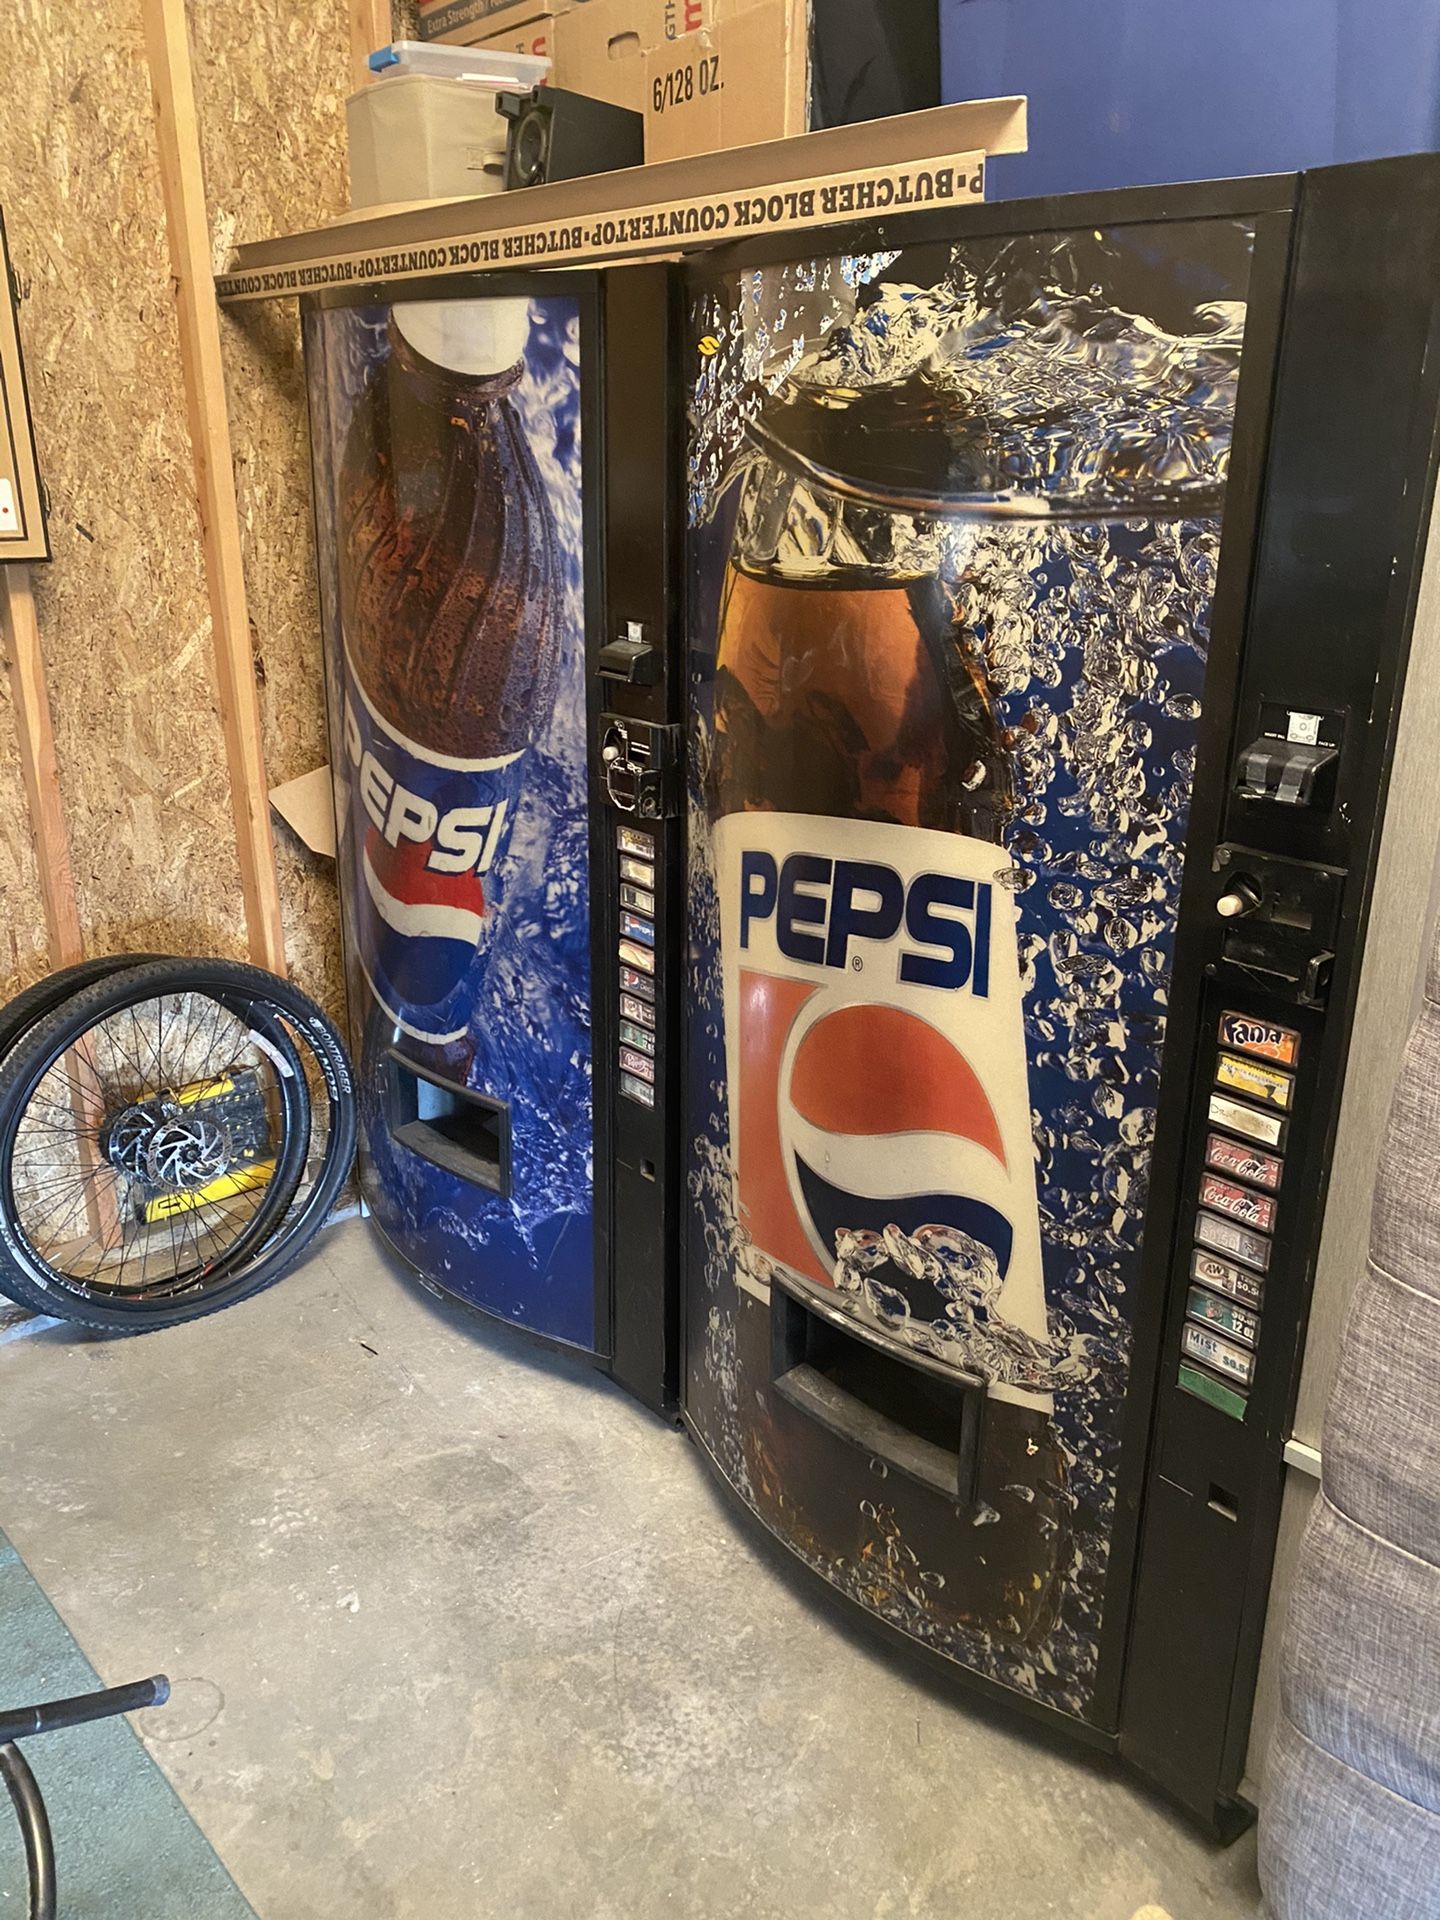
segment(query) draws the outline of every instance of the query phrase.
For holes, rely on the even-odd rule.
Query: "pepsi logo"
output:
[[[741,853],[739,946],[746,951],[758,926],[767,926],[780,953],[791,961],[838,970],[863,967],[862,943],[892,943],[904,935],[895,976],[904,984],[955,992],[966,987],[977,999],[989,997],[993,885],[945,872],[918,872],[907,882],[894,867],[874,860],[832,859],[806,852],[793,852],[781,863],[765,848],[749,848]]]
[[[950,1037],[921,1016],[897,1005],[835,1001],[809,983],[742,969],[739,980],[743,1041],[739,1121],[739,1189],[744,1223],[761,1248],[807,1278],[830,1286],[841,1235],[898,1229],[908,1236],[923,1227],[955,1229],[987,1250],[1000,1281],[1009,1269],[1015,1242],[1015,1183],[995,1109],[974,1066]],[[945,1306],[923,1271],[902,1280],[915,1317],[935,1320]]]
[[[404,1031],[437,1042],[460,1036],[433,1012],[447,1005],[472,964],[488,929],[486,885],[505,845],[517,798],[517,754],[486,763],[464,763],[427,753],[402,739],[372,711],[357,683],[351,683],[343,708],[344,742],[350,777],[350,844],[356,882],[355,907],[361,961],[376,997]]]

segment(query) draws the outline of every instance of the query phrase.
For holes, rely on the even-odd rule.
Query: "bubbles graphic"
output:
[[[1045,1340],[1008,1325],[995,1311],[999,1272],[990,1248],[951,1227],[843,1229],[835,1236],[833,1282],[854,1312],[914,1350],[957,1357],[998,1385],[1052,1393],[1073,1517],[1058,1620],[1037,1646],[1020,1646],[1014,1620],[984,1632],[956,1624],[954,1588],[906,1542],[904,1496],[893,1474],[857,1512],[858,1540],[818,1538],[796,1516],[789,1543],[829,1582],[910,1635],[989,1678],[1083,1717],[1091,1711],[1179,896],[1245,308],[1235,297],[1186,305],[1153,240],[1065,235],[1008,247],[988,241],[956,249],[928,286],[905,275],[909,257],[769,267],[700,293],[691,324],[721,342],[691,389],[692,727],[688,964],[692,1269],[707,1303],[704,1355],[691,1354],[690,1407],[704,1444],[752,1503],[742,1434],[766,1422],[764,1394],[737,1359],[739,1318],[765,1295],[768,1268],[737,1218],[727,1116],[715,884],[704,796],[714,655],[714,583],[727,555],[748,423],[768,395],[896,390],[922,383],[946,418],[983,417],[995,492],[1029,500],[1032,517],[868,510],[792,480],[775,538],[791,566],[840,563],[940,577],[956,611],[960,640],[984,664],[1005,732],[1017,801],[1004,835],[1016,899],[1048,1320]],[[1026,1491],[1007,1486],[968,1517],[978,1552],[1000,1536],[1001,1507]],[[1243,293],[1245,234],[1215,240],[1231,293]],[[1096,284],[1126,285],[1125,274],[1165,309],[1165,324]],[[923,1277],[943,1305],[921,1320],[898,1282]]]

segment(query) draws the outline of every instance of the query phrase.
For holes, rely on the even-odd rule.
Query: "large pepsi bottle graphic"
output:
[[[405,1039],[453,1049],[466,1040],[472,968],[488,934],[487,901],[521,800],[528,747],[550,707],[556,666],[555,557],[550,503],[510,395],[521,375],[527,325],[525,302],[499,301],[397,306],[389,321],[389,349],[359,397],[344,445],[338,482],[337,543],[345,679],[343,725],[350,794],[350,852],[359,957],[377,1001]]]
[[[747,464],[718,625],[709,806],[719,899],[730,1133],[737,1224],[760,1259],[896,1344],[987,1380],[986,1480],[993,1514],[983,1576],[971,1580],[971,1616],[1032,1637],[1052,1623],[1068,1535],[1063,1454],[1050,1419],[1056,1351],[1046,1317],[1014,896],[1001,835],[1013,812],[1012,769],[981,662],[966,648],[949,595],[873,529],[885,516],[862,504],[855,527],[817,553],[809,536],[815,491],[804,457],[782,441],[785,403],[762,411],[752,437],[764,450]],[[791,1495],[810,1467],[820,1495],[824,1463],[799,1443],[786,1450]],[[835,501],[830,520],[845,525],[847,506]]]
[[[695,276],[689,455],[692,730],[690,1172],[698,1210],[687,1253],[687,1411],[721,1474],[795,1552],[859,1607],[981,1677],[1103,1726],[1113,1713],[1116,1668],[1105,1666],[1130,1350],[1244,311],[1251,233],[1219,220],[1176,235],[1156,229],[982,237],[890,255],[809,259]],[[898,1429],[950,1463],[948,1474],[913,1472],[906,1446],[874,1439]]]
[[[376,1227],[424,1277],[503,1319],[590,1351],[596,1343],[589,816],[582,421],[587,307],[570,291],[381,304],[324,299],[305,316],[332,754],[339,825],[339,872],[350,1011],[360,1057],[360,1181]]]

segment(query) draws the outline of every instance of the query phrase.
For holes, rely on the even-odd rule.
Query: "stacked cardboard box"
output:
[[[646,159],[669,159],[804,131],[809,123],[808,0],[503,0],[421,0],[420,30],[424,38],[541,54],[552,58],[552,84],[646,113]]]

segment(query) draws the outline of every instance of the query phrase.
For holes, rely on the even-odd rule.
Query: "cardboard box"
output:
[[[643,111],[646,96],[645,55],[702,22],[704,0],[573,0],[562,20],[555,23],[553,84],[636,111]]]
[[[706,0],[713,18],[699,30],[649,52],[644,63],[645,154],[647,162],[675,159],[804,133],[809,126],[808,9],[789,0],[759,0],[759,4],[744,5],[742,0]]]
[[[500,36],[519,32],[538,19],[552,20],[567,9],[570,0],[496,0],[421,0],[418,31],[420,39],[461,45],[492,44],[508,47],[512,44]]]
[[[556,21],[553,16],[541,16],[528,19],[523,23],[473,43],[479,46],[505,52],[516,52],[548,59],[552,62],[552,71],[549,77],[549,84],[557,84],[554,72],[554,45]]]

